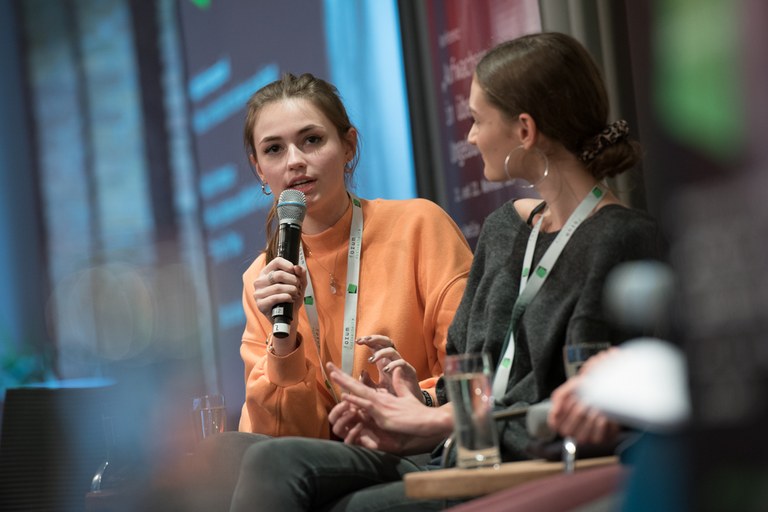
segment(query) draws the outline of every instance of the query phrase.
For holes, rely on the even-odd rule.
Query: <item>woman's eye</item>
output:
[[[320,143],[322,139],[320,136],[315,135],[311,135],[306,138],[306,142],[310,144],[316,144]]]
[[[265,147],[263,151],[265,154],[269,154],[276,153],[278,150],[279,152],[279,146],[275,144],[276,145],[272,145]]]

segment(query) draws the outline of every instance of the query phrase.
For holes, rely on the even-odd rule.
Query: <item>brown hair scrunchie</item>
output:
[[[585,149],[580,153],[580,159],[584,162],[588,162],[595,158],[605,147],[613,144],[628,135],[629,131],[628,123],[624,120],[618,120],[607,125],[603,131],[588,142]]]

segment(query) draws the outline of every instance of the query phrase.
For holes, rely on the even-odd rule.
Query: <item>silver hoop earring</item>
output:
[[[545,163],[544,170],[540,179],[533,183],[524,184],[514,183],[515,186],[525,189],[530,189],[535,187],[542,183],[543,180],[548,176],[549,170],[549,162],[547,156],[539,148],[533,148],[535,152],[543,158]],[[520,179],[511,177],[508,167],[508,163],[512,154],[520,149],[524,149],[524,145],[520,145],[509,152],[504,161],[504,169],[506,174],[510,181],[515,182]]]
[[[262,192],[265,196],[269,196],[272,195],[272,191],[271,190],[267,191],[266,188],[267,184],[265,182],[261,182],[261,186]]]

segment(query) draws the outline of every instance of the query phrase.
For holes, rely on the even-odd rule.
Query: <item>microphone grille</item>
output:
[[[292,189],[286,189],[280,194],[277,206],[277,214],[279,222],[293,222],[298,224],[302,223],[306,213],[306,200],[304,194],[300,191]]]

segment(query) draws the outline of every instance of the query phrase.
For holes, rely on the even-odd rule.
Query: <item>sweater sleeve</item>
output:
[[[304,352],[306,340],[302,340],[297,349],[290,354],[281,357],[267,351],[267,342],[271,327],[269,320],[262,315],[255,303],[252,284],[264,264],[263,254],[254,263],[243,275],[243,306],[246,318],[246,325],[240,350],[245,372],[246,398],[241,415],[239,430],[275,436],[296,436],[328,438],[330,434],[326,412],[318,393],[315,369],[307,360]],[[318,411],[309,415],[308,411]]]
[[[424,313],[423,326],[426,339],[431,339],[439,359],[430,362],[431,377],[420,381],[420,387],[430,392],[435,398],[435,386],[440,375],[442,375],[448,330],[453,320],[464,293],[472,257],[472,253],[463,235],[457,225],[439,206],[427,201],[421,201],[427,206],[423,221],[419,223],[421,231],[420,236],[413,238],[422,242],[417,256],[420,266],[418,274],[424,300]]]

